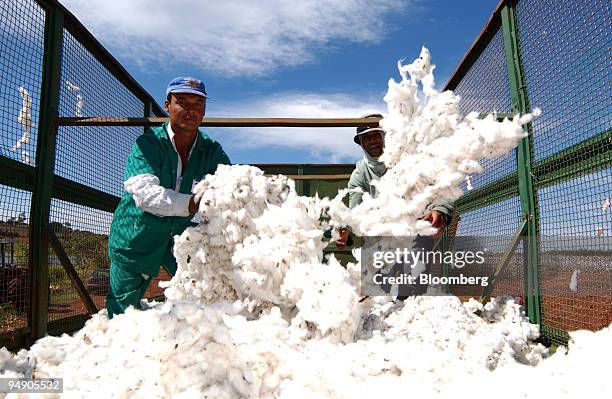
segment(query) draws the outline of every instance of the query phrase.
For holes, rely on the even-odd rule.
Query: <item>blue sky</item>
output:
[[[179,1],[63,0],[62,2],[158,101],[162,102],[167,81],[184,74],[205,80],[210,97],[206,114],[211,117],[337,117],[358,116],[368,112],[385,112],[383,98],[389,78],[399,79],[395,65],[399,59],[410,60],[417,57],[423,44],[432,51],[438,87],[445,83],[494,10],[498,0],[456,1],[377,0],[293,1],[275,0],[255,2],[243,1],[222,2]],[[359,148],[351,142],[352,129],[208,129],[209,133],[221,142],[234,163],[306,163],[355,162],[361,155]]]

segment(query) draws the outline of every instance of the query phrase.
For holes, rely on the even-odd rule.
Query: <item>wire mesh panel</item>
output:
[[[0,154],[7,157],[29,164],[35,164],[35,158],[42,72],[42,64],[45,22],[45,11],[33,0],[21,0],[19,1],[3,1],[0,10]]]
[[[123,194],[124,165],[132,145],[143,131],[143,127],[87,127],[61,126],[58,133],[55,174],[118,197]],[[62,59],[62,71],[60,97],[60,116],[136,116],[143,115],[144,103],[123,85],[69,32],[65,29]]]
[[[0,197],[2,201],[0,205],[0,334],[8,333],[22,327],[27,327],[27,311],[30,305],[30,270],[28,266],[29,254],[28,240],[29,236],[29,216],[31,200],[31,193],[0,184]]]
[[[112,217],[110,213],[59,200],[53,199],[51,204],[50,219],[50,224],[76,271],[83,282],[94,302],[99,309],[104,307],[104,299],[108,291],[109,281],[109,262],[107,254],[108,238]],[[50,297],[48,315],[49,321],[85,313],[86,308],[72,284],[56,253],[50,248],[49,259],[49,275]]]
[[[612,213],[610,209],[612,161],[612,84],[610,74],[610,53],[612,41],[612,5],[606,0],[583,1],[579,0],[550,1],[538,0],[521,0],[516,6],[519,34],[519,47],[529,103],[542,109],[542,115],[533,122],[534,183],[537,189],[540,239],[539,272],[542,324],[546,339],[565,344],[566,335],[559,333],[584,328],[595,330],[608,325],[612,320],[612,269],[609,265],[612,246],[608,239],[612,234]]]
[[[478,249],[485,251],[485,263],[481,265],[474,265],[461,269],[450,269],[450,276],[462,274],[466,276],[492,276],[498,263],[507,249],[520,224],[521,216],[519,197],[515,197],[466,212],[458,208],[459,220],[456,230],[456,237],[474,237],[477,241]],[[522,248],[518,247],[505,270],[497,279],[492,295],[510,295],[524,299],[523,274],[523,263]],[[451,293],[460,296],[474,296],[482,294],[470,291],[460,292],[456,290]]]
[[[460,111],[465,115],[471,112],[511,112],[512,104],[505,61],[503,38],[502,30],[498,29],[484,50],[455,88],[454,92],[461,96]]]
[[[465,115],[471,112],[483,113],[500,112],[507,113],[511,111],[512,105],[504,54],[503,35],[501,29],[498,29],[482,53],[470,68],[454,90],[455,93],[461,96],[460,111]],[[497,158],[482,160],[483,172],[469,177],[469,182],[462,183],[465,190],[481,188],[495,181],[516,171],[516,151],[512,150],[508,155]]]
[[[579,329],[598,330],[612,323],[612,267],[610,263],[612,252],[612,210],[609,206],[612,183],[612,163],[608,163],[608,168],[538,190],[541,240],[540,247],[540,268],[539,273],[542,308],[542,324],[563,331],[571,331]],[[550,335],[553,340],[560,339],[555,335]]]
[[[612,123],[612,76],[610,67],[612,44],[612,3],[608,0],[522,0],[515,6],[518,21],[520,51],[530,106],[542,108],[542,116],[534,120],[534,154],[537,161],[541,160],[581,142],[610,131]],[[598,155],[595,151],[578,155],[582,159]]]

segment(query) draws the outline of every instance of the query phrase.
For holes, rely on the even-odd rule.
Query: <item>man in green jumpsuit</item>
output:
[[[193,186],[208,174],[214,174],[219,164],[231,164],[221,145],[198,129],[205,112],[207,95],[203,81],[193,78],[179,77],[169,83],[166,93],[165,109],[169,114],[169,123],[150,129],[136,140],[127,159],[124,185],[125,192],[114,214],[109,238],[108,249],[110,260],[110,288],[105,302],[109,317],[123,313],[130,305],[140,309],[140,302],[151,281],[158,273],[161,265],[173,276],[178,266],[172,252],[175,235],[180,235],[189,226],[197,208],[192,191]]]

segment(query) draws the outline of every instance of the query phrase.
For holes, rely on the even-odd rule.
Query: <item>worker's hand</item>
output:
[[[195,196],[191,196],[189,203],[189,205],[188,210],[190,214],[195,214],[198,210],[198,203],[196,203],[195,198]]]
[[[347,228],[340,228],[339,230],[340,238],[335,242],[337,247],[340,249],[344,249],[346,248],[346,244],[348,240],[349,236],[349,229]]]
[[[434,237],[438,237],[442,235],[446,226],[446,221],[442,212],[434,210],[425,215],[422,220],[429,221],[433,227],[438,229]]]

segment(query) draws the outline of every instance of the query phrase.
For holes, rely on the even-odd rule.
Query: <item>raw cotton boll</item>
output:
[[[20,86],[18,90],[20,95],[22,98],[22,113],[20,113],[20,117],[27,115],[31,116],[32,99],[28,91],[22,86]]]
[[[287,272],[280,291],[295,304],[299,310],[299,315],[303,320],[313,323],[324,336],[331,329],[340,329],[339,336],[348,341],[353,339],[360,315],[353,310],[357,307],[358,299],[355,287],[350,284],[349,272],[342,267],[335,258],[331,257],[326,265],[319,262],[313,262],[302,264],[294,262]]]
[[[238,244],[232,258],[232,263],[234,267],[228,277],[233,288],[242,295],[279,305],[292,306],[296,304],[280,293],[280,288],[284,277],[292,263],[309,262],[320,262],[323,248],[327,245],[322,239],[323,231],[319,220],[326,202],[297,196],[292,193],[280,206],[269,205],[268,209],[259,217],[253,220],[256,227],[256,232],[245,239],[242,244]]]
[[[418,81],[422,81],[425,77],[432,74],[434,67],[431,63],[431,56],[429,50],[422,46],[421,52],[418,58],[411,64],[404,66],[399,65],[400,73],[403,79],[407,79],[406,71],[410,76],[411,80],[414,82]]]
[[[187,229],[183,235],[175,240],[174,252],[178,267],[177,276],[169,283],[164,284],[170,290],[166,293],[174,299],[183,300],[190,298],[207,303],[223,298],[232,300],[240,298],[240,284],[231,284],[235,277],[232,256],[237,245],[258,231],[254,220],[259,217],[270,204],[281,204],[286,200],[291,188],[284,176],[266,177],[261,170],[245,165],[228,166],[220,165],[215,175],[209,175],[194,187],[194,192],[199,205],[199,212],[202,222],[196,227]],[[258,279],[251,272],[249,280]]]

